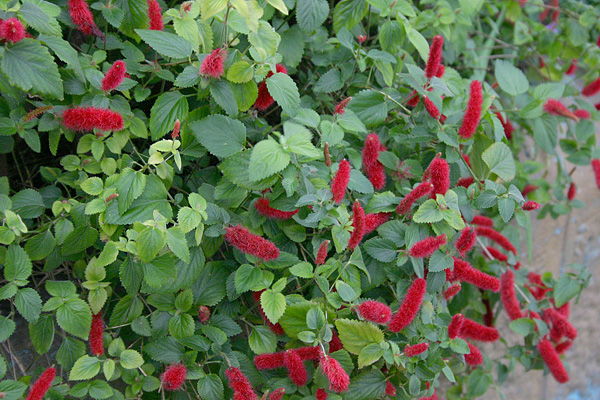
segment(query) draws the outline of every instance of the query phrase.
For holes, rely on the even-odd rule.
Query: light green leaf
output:
[[[187,58],[191,56],[193,49],[192,44],[187,40],[177,35],[163,31],[140,29],[136,29],[135,32],[149,45],[160,54],[166,57],[175,58]]]
[[[329,15],[329,3],[325,0],[305,0],[303,1],[298,1],[296,5],[296,19],[301,30],[307,33],[310,33],[323,24]]]
[[[134,350],[126,350],[121,353],[119,357],[121,366],[126,369],[134,369],[139,367],[143,365],[144,361],[142,356],[138,352]]]
[[[214,155],[221,158],[226,158],[235,154],[243,150],[246,139],[246,128],[241,122],[222,115],[212,115],[202,120],[195,122],[191,125],[192,130],[196,139]]]
[[[87,339],[89,334],[92,318],[91,312],[87,304],[83,300],[76,298],[67,301],[57,309],[56,316],[58,325],[67,332],[82,339]]]
[[[146,263],[154,259],[160,250],[163,248],[166,243],[165,233],[157,228],[149,227],[145,227],[139,234],[136,241],[137,245],[138,254],[141,260]]]
[[[248,339],[248,343],[252,351],[256,354],[271,353],[275,351],[277,344],[277,340],[276,336],[267,326],[261,325],[256,325],[253,329]]]
[[[443,214],[435,200],[429,199],[420,206],[414,215],[413,220],[418,223],[433,223],[441,221],[443,218]]]
[[[581,290],[581,286],[575,278],[568,274],[561,275],[556,284],[554,290],[554,296],[556,307],[561,307],[578,294]]]
[[[362,348],[358,356],[358,367],[362,368],[372,364],[377,361],[381,358],[383,354],[383,350],[379,344],[370,344]]]
[[[184,231],[179,227],[175,226],[168,229],[166,233],[166,240],[167,244],[173,253],[180,259],[186,263],[190,263],[190,254],[189,249],[185,235]]]
[[[498,142],[493,144],[484,151],[482,155],[483,160],[489,168],[492,173],[494,173],[504,180],[509,181],[513,179],[516,172],[516,168],[512,153],[508,146],[502,142]]]
[[[258,181],[268,177],[284,169],[290,163],[290,155],[283,149],[281,145],[272,139],[266,139],[257,143],[253,149],[251,154],[249,166],[249,179],[252,181]]]
[[[77,360],[73,366],[70,372],[69,376],[69,380],[88,380],[96,376],[100,370],[101,362],[98,358],[85,355]]]
[[[514,66],[510,62],[503,60],[496,60],[495,65],[495,76],[500,88],[509,94],[515,96],[528,91],[529,87],[529,83],[525,75],[521,70]]]
[[[273,290],[264,290],[261,294],[260,298],[262,307],[265,314],[270,322],[274,324],[278,322],[281,317],[284,313],[286,308],[286,302],[284,294],[274,292]]]
[[[245,61],[238,61],[231,66],[228,70],[227,75],[227,79],[232,82],[237,83],[242,83],[250,81],[254,75],[254,70],[252,65]]]
[[[358,355],[364,347],[370,344],[378,344],[384,341],[384,337],[383,332],[372,323],[346,319],[338,319],[335,323],[341,340],[346,350],[353,354]]]
[[[292,116],[298,112],[300,105],[300,97],[296,84],[287,74],[281,73],[276,73],[266,80],[267,87],[271,95],[286,113]]]

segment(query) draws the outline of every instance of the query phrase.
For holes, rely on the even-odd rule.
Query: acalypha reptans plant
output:
[[[570,177],[575,168],[590,169],[600,187],[600,150],[596,145],[594,122],[600,115],[592,100],[599,90],[600,8],[597,1],[369,0],[105,0],[1,0],[0,7],[0,154],[5,176],[0,179],[0,398],[38,400],[43,398],[260,400],[475,399],[501,387],[518,362],[527,370],[542,369],[562,383],[569,380],[569,348],[577,340],[577,321],[568,318],[591,274],[585,266],[571,265],[555,277],[530,257],[532,247],[541,245],[531,234],[531,218],[555,217],[584,206]],[[23,346],[30,347],[32,362],[22,362]]]

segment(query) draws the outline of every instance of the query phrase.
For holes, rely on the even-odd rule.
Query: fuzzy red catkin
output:
[[[458,186],[462,187],[467,188],[472,184],[475,182],[473,177],[463,177],[458,180],[456,184],[457,188]]]
[[[413,90],[406,100],[405,99],[407,106],[413,107],[413,108],[417,106],[420,100],[420,96],[418,94],[416,90]]]
[[[323,355],[321,358],[320,365],[323,372],[327,377],[329,379],[330,385],[329,389],[338,393],[344,392],[349,388],[350,379],[348,375],[339,362],[335,358],[328,356]]]
[[[84,33],[89,35],[98,31],[98,29],[93,19],[93,16],[89,8],[89,6],[86,0],[68,0],[68,6],[69,12],[71,19],[75,25],[77,25],[79,30]]]
[[[600,78],[597,78],[597,79],[587,85],[583,88],[581,92],[583,96],[589,97],[593,96],[599,92],[600,92]]]
[[[218,47],[205,57],[200,67],[199,72],[201,74],[213,78],[219,78],[223,75],[224,71],[224,67],[225,59],[227,55],[227,51]]]
[[[327,400],[328,396],[327,392],[325,390],[318,388],[320,389],[317,389],[315,396],[317,400]]]
[[[254,205],[259,214],[263,215],[269,218],[283,220],[287,220],[292,218],[300,210],[290,211],[283,211],[270,207],[270,200],[265,198],[259,198]]]
[[[473,247],[476,241],[477,236],[473,227],[467,227],[462,230],[460,235],[455,245],[455,246],[461,257],[464,257],[466,253],[470,251]]]
[[[234,367],[230,367],[224,372],[230,382],[230,386],[234,392],[234,400],[258,400],[258,397],[254,391],[251,384],[247,378],[239,368]]]
[[[258,95],[256,100],[253,106],[260,111],[263,111],[270,107],[274,102],[274,98],[270,95],[265,79],[259,84],[258,89]],[[276,64],[276,73],[282,73],[287,74],[287,70],[284,65],[280,64]],[[268,78],[272,76],[274,72],[270,71],[265,78]]]
[[[318,250],[315,262],[316,265],[322,265],[325,263],[328,251],[329,240],[324,240],[326,241],[322,242]]]
[[[493,220],[488,217],[481,215],[474,215],[473,220],[472,219],[471,224],[476,225],[491,227],[494,225]]]
[[[529,201],[525,203],[524,203],[522,207],[523,210],[526,211],[530,211],[538,209],[540,207],[539,203],[538,203],[534,201]]]
[[[576,329],[561,313],[551,308],[544,310],[544,318],[552,323],[553,327],[555,327],[560,334],[570,339],[574,340],[578,334]]]
[[[411,257],[416,258],[426,258],[430,256],[437,250],[442,246],[446,244],[447,239],[444,233],[442,235],[434,237],[429,237],[420,241],[416,243],[409,249],[408,253]]]
[[[308,374],[304,366],[301,357],[297,353],[292,350],[288,350],[284,352],[284,365],[288,371],[288,376],[296,386],[303,386],[307,384],[308,378]]]
[[[410,325],[416,316],[420,309],[423,301],[426,290],[426,283],[425,279],[420,278],[416,279],[408,290],[406,295],[399,309],[390,322],[388,327],[391,332],[398,332]]]
[[[283,396],[286,393],[285,388],[280,388],[276,390],[269,395],[269,400],[282,400]]]
[[[186,378],[187,370],[184,365],[179,363],[180,364],[173,364],[166,368],[164,372],[161,377],[161,381],[163,388],[167,391],[174,391],[178,390],[182,387],[184,383]]]
[[[487,246],[486,248],[487,252],[484,251],[483,253],[488,259],[489,257],[487,253],[489,253],[493,258],[493,259],[497,260],[501,262],[506,262],[508,261],[508,257],[495,248]]]
[[[386,381],[386,385],[385,392],[386,395],[392,397],[396,396],[396,393],[397,391],[395,387],[390,381]]]
[[[525,186],[522,191],[522,195],[525,197],[526,196],[530,193],[538,189],[538,186],[529,184]]]
[[[279,323],[273,324],[268,318],[264,312],[260,300],[261,295],[264,290],[252,292],[253,299],[258,306],[259,313],[260,313],[264,321],[272,332],[278,335],[283,335],[284,331]]]
[[[573,75],[575,72],[577,68],[578,61],[577,59],[573,59],[566,72],[564,73],[567,75]]]
[[[440,64],[438,69],[436,73],[436,77],[441,78],[444,76],[445,72],[445,66],[442,64]]]
[[[339,115],[343,115],[345,112],[345,108],[352,98],[353,97],[347,97],[335,106],[334,116],[335,114]]]
[[[420,354],[424,352],[428,349],[429,345],[430,344],[423,342],[425,343],[421,343],[413,345],[407,345],[404,349],[404,355],[408,357],[412,357]]]
[[[152,30],[162,31],[164,29],[164,25],[162,17],[162,12],[161,8],[159,4],[156,0],[147,0],[148,9],[149,29]]]
[[[454,263],[453,278],[465,282],[472,284],[477,287],[486,290],[497,292],[500,290],[500,281],[495,277],[482,272],[473,267],[469,262],[453,257]]]
[[[466,354],[464,355],[465,359],[465,361],[468,365],[473,367],[479,365],[483,363],[483,358],[482,354],[478,348],[478,347],[471,343],[468,343],[469,351],[470,349],[470,354]]]
[[[104,354],[103,340],[102,336],[104,327],[104,322],[102,318],[102,314],[101,312],[92,316],[92,320],[91,327],[89,335],[89,342],[91,351],[94,356],[100,356]]]
[[[56,375],[56,368],[50,367],[45,370],[31,388],[26,400],[42,400],[47,392],[51,386],[54,379]]]
[[[178,119],[177,119],[174,124],[174,126],[173,130],[171,134],[172,139],[174,140],[178,137],[179,137],[181,126],[180,120]]]
[[[322,352],[320,347],[316,346],[317,347],[303,347],[295,349],[294,350],[300,357],[303,361],[311,360],[312,361],[318,360],[321,358]]]
[[[16,43],[20,41],[26,37],[26,32],[24,27],[22,23],[16,18],[10,18],[1,22],[0,24],[0,38],[12,43]]]
[[[425,73],[426,78],[430,79],[434,77],[437,73],[439,69],[442,53],[443,43],[444,41],[442,35],[436,35],[433,39],[428,58],[426,66]]]
[[[126,67],[125,63],[121,60],[117,60],[109,69],[102,80],[101,89],[106,92],[109,92],[117,88],[123,81],[125,77],[126,71]]]
[[[412,206],[416,200],[425,196],[429,195],[432,191],[434,187],[430,182],[422,182],[409,193],[406,196],[397,207],[396,212],[400,214],[405,214],[409,212]]]
[[[450,339],[454,339],[458,337],[463,323],[464,317],[462,314],[455,314],[452,318],[452,319],[448,327],[448,335]]]
[[[362,153],[362,163],[368,177],[375,189],[382,189],[385,185],[385,171],[383,166],[378,159],[380,151],[385,151],[385,148],[380,141],[376,133],[371,133],[366,138]]]
[[[364,235],[372,232],[381,225],[388,221],[391,216],[391,213],[370,213],[365,216],[365,224]]]
[[[523,314],[520,308],[520,305],[516,295],[514,279],[514,273],[509,270],[502,275],[501,280],[501,291],[500,289],[501,300],[505,310],[511,320],[515,320],[521,318],[523,318]]]
[[[68,129],[76,131],[89,131],[96,129],[103,131],[120,131],[124,125],[123,118],[119,113],[106,109],[102,109],[94,107],[86,107],[84,108],[77,107],[65,110],[62,114],[62,124]]]
[[[512,243],[503,235],[495,230],[491,228],[483,226],[476,227],[476,232],[478,236],[485,237],[493,241],[502,247],[506,250],[511,252],[516,255],[517,253],[516,249]]]
[[[470,95],[462,124],[458,133],[463,139],[470,139],[475,133],[480,121],[482,109],[483,96],[482,93],[482,84],[477,80],[471,81],[470,90]]]
[[[592,159],[591,164],[592,169],[595,177],[595,181],[598,188],[599,190],[600,188],[600,159]]]
[[[486,342],[492,342],[497,341],[500,337],[499,332],[495,328],[482,325],[468,318],[463,317],[463,319],[459,334],[462,338],[469,339]]]
[[[565,341],[560,343],[555,347],[556,351],[559,355],[563,354],[570,349],[573,343],[573,341],[571,340],[567,340]]]
[[[577,123],[579,120],[579,118],[566,108],[562,103],[557,100],[553,99],[548,99],[543,107],[544,111],[551,115],[561,116],[575,120]]]
[[[201,323],[206,323],[210,318],[211,313],[209,308],[208,307],[204,305],[200,305],[198,311],[199,314],[198,317]]]
[[[431,162],[428,168],[429,174],[429,179],[434,187],[430,197],[435,198],[437,194],[446,194],[450,186],[450,171],[449,166],[446,160],[442,158],[436,157]]]
[[[351,234],[348,245],[348,250],[354,250],[358,245],[362,239],[364,234],[365,222],[365,215],[364,210],[359,202],[355,200],[353,207],[352,221],[352,225],[354,229]]]
[[[569,380],[569,376],[557,352],[550,341],[543,339],[538,343],[538,350],[544,362],[555,379],[560,383],[565,383]]]
[[[584,109],[578,109],[574,111],[574,115],[581,119],[590,119],[591,117],[591,115],[589,111]]]
[[[567,302],[562,306],[558,308],[556,308],[556,311],[566,318],[569,318],[570,312],[570,302]]]
[[[333,201],[339,204],[343,200],[350,178],[351,171],[350,164],[346,159],[341,160],[338,169],[334,177],[331,182],[331,188],[333,195]]]
[[[495,112],[496,115],[500,121],[502,125],[507,139],[510,140],[512,139],[512,133],[514,132],[514,128],[512,124],[508,118],[507,117],[506,122],[500,112]]]
[[[453,297],[460,292],[461,288],[461,284],[460,283],[456,283],[458,284],[455,284],[450,287],[443,292],[443,296],[446,300],[450,300]]]
[[[275,244],[270,241],[252,233],[246,228],[240,225],[239,225],[229,227],[226,229],[225,240],[230,244],[242,252],[249,254],[267,261],[276,259],[280,256],[280,251]]]
[[[539,274],[532,272],[528,273],[528,281],[534,285],[533,287],[528,287],[530,292],[536,300],[540,300],[544,298],[547,292],[551,290],[544,284]]]
[[[392,316],[392,312],[389,306],[380,302],[373,300],[367,300],[362,303],[356,307],[357,312],[363,319],[374,323],[381,324],[386,324],[390,320]]]
[[[258,370],[267,370],[284,367],[284,355],[283,351],[278,353],[267,353],[254,356],[254,364]]]
[[[344,348],[339,336],[335,330],[333,331],[332,332],[332,338],[330,342],[329,343],[329,353],[333,353],[337,351],[341,350]]]
[[[431,117],[435,119],[439,119],[440,115],[440,113],[437,107],[427,96],[423,96],[423,101],[425,108]]]

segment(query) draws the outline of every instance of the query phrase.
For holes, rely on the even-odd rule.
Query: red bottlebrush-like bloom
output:
[[[507,117],[506,122],[500,112],[495,112],[496,115],[500,121],[503,127],[505,134],[505,135],[508,140],[512,139],[512,133],[514,132],[514,128],[512,124],[508,119]]]
[[[43,372],[38,379],[33,385],[26,399],[27,400],[42,400],[47,392],[51,386],[54,379],[56,375],[56,369],[51,367]]]
[[[591,115],[590,112],[584,109],[579,109],[574,111],[574,115],[581,119],[590,119]]]
[[[546,320],[551,322],[553,326],[561,335],[573,340],[577,337],[578,334],[576,329],[562,314],[555,310],[551,308],[544,310],[544,317]]]
[[[332,353],[340,350],[344,348],[342,343],[337,333],[338,332],[333,331],[332,334],[332,338],[330,342],[329,343],[329,353]]]
[[[589,97],[593,96],[599,92],[600,92],[600,78],[599,78],[584,87],[581,92],[583,96]]]
[[[579,118],[569,110],[560,102],[554,99],[548,99],[543,107],[544,111],[551,115],[563,116],[574,120],[578,122]]]
[[[274,324],[269,320],[264,311],[260,302],[260,296],[264,290],[252,292],[253,299],[257,303],[259,311],[264,321],[272,332],[278,335],[283,335],[284,333],[283,329],[279,323]]]
[[[343,115],[345,112],[345,108],[352,98],[353,97],[347,97],[338,104],[335,107],[335,109],[334,114],[341,115]]]
[[[466,188],[467,188],[476,181],[474,179],[473,177],[463,177],[465,178],[461,178],[457,181],[456,186],[460,186]]]
[[[77,25],[79,30],[84,33],[89,35],[93,33],[97,34],[99,31],[93,19],[93,16],[89,8],[89,6],[86,0],[68,0],[68,4],[69,12],[71,19],[75,25]]]
[[[69,129],[76,131],[89,131],[96,129],[103,131],[120,131],[124,125],[123,118],[119,113],[106,109],[102,109],[94,107],[89,107],[83,108],[76,107],[64,111],[62,115],[62,121],[64,126]]]
[[[440,113],[436,105],[426,96],[423,97],[423,102],[426,109],[430,116],[435,119],[439,119],[440,115]]]
[[[123,81],[125,77],[126,71],[126,65],[122,60],[118,60],[112,65],[103,78],[102,83],[101,89],[106,92],[109,92],[117,88]]]
[[[4,40],[9,42],[16,43],[20,41],[26,37],[25,29],[22,23],[16,18],[10,18],[0,23],[0,39],[4,39]]]
[[[596,184],[599,190],[600,188],[600,159],[592,159],[591,164],[592,169],[594,173]]]
[[[556,309],[563,317],[568,318],[570,313],[570,302],[567,302],[562,306]]]
[[[367,39],[365,35],[359,35],[357,38],[357,42],[360,44],[364,43],[366,40]]]
[[[461,137],[465,139],[470,139],[475,133],[480,121],[481,115],[483,98],[482,91],[482,84],[477,80],[473,80],[470,86],[470,95],[462,124],[458,132]]]
[[[420,354],[424,352],[428,349],[429,345],[430,344],[423,342],[425,343],[421,343],[413,345],[407,345],[404,349],[404,355],[408,357],[412,357]]]
[[[317,389],[315,396],[317,400],[327,400],[328,396],[327,392],[325,390],[318,388],[320,389]]]
[[[159,4],[156,0],[147,0],[148,10],[149,25],[149,29],[152,30],[163,31],[164,27],[162,16],[162,12],[161,8]]]
[[[470,349],[470,354],[465,354],[464,356],[465,358],[465,362],[470,366],[477,366],[483,363],[483,358],[482,354],[478,348],[474,345],[472,343],[468,343],[469,351]]]
[[[563,354],[570,349],[573,343],[573,341],[571,340],[566,340],[566,341],[559,343],[556,347],[556,351],[559,355]]]
[[[392,316],[392,312],[389,306],[380,302],[373,300],[367,300],[356,307],[358,314],[365,320],[375,323],[380,324],[384,324],[388,323]]]
[[[102,313],[100,313],[93,315],[89,337],[89,342],[91,351],[94,356],[100,356],[104,354],[103,340],[102,338],[104,326],[104,322],[102,318]]]
[[[230,367],[224,372],[230,382],[230,386],[234,392],[234,400],[258,400],[258,397],[254,391],[251,384],[247,378],[239,368],[234,367]]]
[[[464,257],[466,253],[470,251],[473,247],[476,241],[477,236],[473,227],[467,227],[462,230],[460,235],[455,245],[457,250],[462,257]]]
[[[445,72],[445,66],[442,64],[440,64],[438,69],[436,73],[436,77],[441,78],[444,76]]]
[[[538,343],[538,349],[543,360],[546,365],[551,373],[554,377],[559,383],[565,383],[569,380],[569,376],[557,352],[550,341],[543,339]]]
[[[223,75],[224,71],[224,64],[227,53],[225,49],[217,48],[204,58],[199,70],[200,74],[213,78],[219,78]]]
[[[286,393],[285,388],[279,388],[269,395],[269,400],[282,400],[283,396]]]
[[[460,335],[462,338],[469,339],[486,342],[493,342],[499,340],[500,336],[498,331],[495,328],[482,325],[468,318],[464,317],[462,323],[460,330]]]
[[[463,323],[464,317],[462,314],[455,314],[452,318],[452,319],[448,327],[448,335],[450,339],[454,339],[458,337]]]
[[[275,244],[270,241],[252,233],[246,228],[240,225],[239,225],[226,228],[225,240],[242,252],[249,254],[267,261],[276,259],[280,256],[280,251]]]
[[[576,195],[576,191],[577,191],[575,183],[572,182],[569,186],[567,196],[568,200],[570,201],[574,200],[574,199]]]
[[[436,75],[439,69],[442,53],[442,49],[444,40],[441,35],[436,35],[433,39],[428,58],[426,66],[425,73],[426,78],[430,79]]]
[[[211,313],[209,308],[207,306],[203,305],[202,305],[200,306],[199,307],[199,315],[198,317],[201,323],[206,323],[210,318]]]
[[[268,370],[283,367],[284,365],[284,355],[283,351],[278,353],[267,353],[258,355],[254,357],[254,364],[258,370]]]
[[[392,397],[396,396],[397,391],[395,386],[389,381],[386,381],[386,385],[385,392],[386,395]]]
[[[516,255],[517,253],[516,249],[513,245],[505,236],[493,229],[485,226],[477,226],[476,231],[477,235],[488,238],[496,243],[502,247],[506,250],[511,252]]]
[[[525,196],[526,196],[530,193],[538,189],[538,186],[534,185],[526,185],[522,191],[522,195]]]
[[[509,270],[503,274],[501,278],[501,289],[500,293],[503,306],[508,315],[511,320],[515,320],[521,318],[523,318],[523,314],[520,308],[520,305],[516,295],[514,279],[514,275],[512,271]]]
[[[573,59],[566,72],[565,71],[566,75],[573,75],[575,72],[577,68],[578,61],[577,59]]]
[[[290,211],[283,211],[270,207],[270,203],[269,199],[264,198],[260,198],[254,204],[255,208],[260,214],[272,219],[287,220],[292,218],[300,210]]]
[[[318,250],[315,262],[317,264],[315,265],[320,265],[324,264],[327,256],[328,250],[329,240],[324,240],[326,241],[322,242]]]
[[[266,84],[266,79],[259,84],[258,89],[258,95],[256,100],[253,106],[260,111],[264,111],[274,103],[274,98],[269,94],[268,88]],[[276,72],[281,73],[287,74],[287,69],[281,64],[276,64]],[[267,74],[266,78],[272,77],[273,73],[272,71]]]
[[[437,250],[442,246],[446,244],[447,240],[445,234],[435,237],[429,237],[418,242],[413,245],[408,252],[411,257],[418,258],[425,258],[430,256]]]
[[[380,151],[385,151],[385,147],[381,143],[376,133],[372,133],[367,136],[362,153],[362,159],[363,165],[368,177],[375,189],[379,190],[383,188],[385,184],[385,171],[383,165],[378,160]]]
[[[425,279],[420,278],[415,280],[408,290],[403,302],[398,311],[393,317],[388,327],[391,332],[398,332],[410,325],[420,309],[426,290],[426,283]]]
[[[351,234],[348,245],[348,249],[353,250],[356,248],[362,239],[364,234],[365,224],[365,214],[361,204],[356,200],[353,206],[353,210],[352,225],[354,229]]]
[[[539,274],[532,272],[528,273],[528,281],[534,285],[534,287],[527,287],[533,296],[536,300],[540,300],[544,298],[547,292],[551,290],[544,284]]]
[[[473,220],[472,219],[471,224],[489,227],[493,227],[493,224],[494,226],[493,220],[488,217],[481,215],[474,215]]]
[[[161,377],[161,382],[165,390],[170,391],[175,391],[180,389],[183,385],[186,378],[187,371],[186,367],[182,364],[178,363],[179,364],[173,364],[166,368],[164,372]]]
[[[427,174],[430,181],[434,187],[430,197],[434,199],[436,194],[445,194],[450,186],[450,175],[449,166],[446,160],[442,158],[436,157],[431,162],[425,173]]]
[[[346,159],[341,160],[338,169],[334,177],[331,182],[331,188],[333,195],[333,200],[339,204],[343,200],[350,178],[351,171],[350,164]]]
[[[482,272],[476,269],[468,262],[455,257],[454,257],[454,263],[453,278],[465,282],[472,284],[477,287],[486,290],[490,290],[497,293],[500,289],[500,281],[495,277]]]
[[[415,107],[417,106],[420,100],[420,96],[418,94],[416,90],[413,90],[407,99],[405,100],[407,105],[414,108]]]
[[[392,213],[370,213],[365,216],[365,228],[364,233],[365,235],[372,232],[381,225],[388,221]]]
[[[446,300],[450,300],[453,297],[460,292],[461,288],[461,284],[459,283],[453,285],[444,291],[443,295]]]
[[[339,362],[335,358],[328,356],[323,355],[320,361],[320,365],[323,372],[329,380],[330,384],[329,390],[339,393],[345,392],[348,388],[350,382],[350,378]]]
[[[429,195],[433,190],[434,186],[429,182],[422,182],[408,194],[406,196],[398,206],[396,212],[400,214],[405,214],[409,212],[411,208],[415,201],[422,197]]]
[[[303,361],[305,361],[309,360],[313,361],[317,360],[321,358],[322,352],[320,347],[316,346],[317,347],[305,347],[294,349],[294,350],[300,357]]]
[[[180,121],[178,118],[175,122],[173,130],[171,134],[172,139],[174,140],[179,137],[181,126]]]
[[[523,204],[522,209],[525,211],[530,211],[538,209],[540,206],[537,202],[533,201],[527,201],[527,202]]]
[[[308,374],[303,364],[302,360],[298,354],[292,350],[288,350],[284,352],[283,362],[288,371],[288,376],[296,386],[304,386],[307,382],[308,378]]]

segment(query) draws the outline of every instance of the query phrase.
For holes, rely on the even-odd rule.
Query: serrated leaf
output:
[[[172,131],[176,120],[184,121],[187,117],[189,109],[187,99],[178,91],[170,91],[160,95],[152,107],[151,111],[150,124],[149,123],[152,140],[156,141],[161,138],[166,134]]]
[[[36,351],[40,355],[42,355],[49,351],[53,343],[55,331],[54,321],[52,315],[44,314],[34,323],[29,325],[29,332],[31,341]],[[2,322],[0,322],[1,327]]]
[[[26,251],[22,247],[13,244],[9,246],[5,256],[4,276],[7,281],[24,281],[28,279],[32,272],[32,263]]]
[[[259,141],[254,147],[251,154],[249,166],[249,179],[252,181],[258,181],[268,177],[284,169],[290,163],[290,155],[283,149],[281,145],[272,139]]]
[[[221,158],[227,158],[243,150],[246,139],[246,128],[241,122],[222,115],[212,115],[200,121],[194,122],[191,127],[197,140],[212,154]]]
[[[378,344],[384,341],[384,337],[383,332],[373,324],[369,322],[360,321],[345,319],[337,319],[335,323],[339,335],[345,349],[352,354],[358,355],[364,347],[370,344]]]
[[[445,217],[435,200],[429,199],[421,205],[415,213],[413,218],[414,222],[421,223],[433,223],[441,221]]]
[[[253,329],[248,339],[248,343],[252,351],[256,354],[273,353],[276,349],[277,343],[277,339],[275,334],[266,326],[262,325],[256,325]]]
[[[489,168],[490,172],[494,173],[504,180],[509,181],[514,178],[516,172],[516,168],[512,153],[509,147],[505,144],[501,142],[498,142],[493,144],[484,151],[482,155],[483,160]]]
[[[300,97],[296,84],[287,74],[281,73],[275,73],[266,80],[267,87],[272,97],[283,110],[283,111],[292,116],[294,116],[298,111],[300,107]]]
[[[238,61],[231,66],[228,70],[227,75],[227,79],[232,82],[237,83],[244,83],[249,81],[253,78],[254,74],[254,70],[252,65],[245,61]]]
[[[358,356],[358,367],[363,368],[374,363],[380,359],[383,354],[383,350],[379,344],[370,344],[362,348]]]
[[[224,386],[221,380],[218,375],[214,374],[208,374],[201,377],[198,381],[197,386],[197,390],[200,398],[206,399],[223,400],[224,398]]]
[[[296,7],[296,19],[300,27],[305,33],[310,33],[323,24],[329,15],[329,3],[325,0],[306,0],[297,2]]]
[[[496,60],[494,73],[500,88],[509,94],[515,96],[528,91],[529,87],[529,83],[525,75],[521,70],[514,66],[510,62],[503,60]]]
[[[87,355],[84,355],[77,360],[73,366],[70,372],[69,376],[69,380],[88,380],[96,376],[100,370],[101,363],[99,359],[95,357],[91,357]]]
[[[286,308],[286,302],[285,297],[282,293],[277,293],[271,290],[266,290],[261,293],[260,301],[261,299],[261,305],[265,314],[270,322],[274,324],[278,322],[281,317],[284,313]]]
[[[87,339],[89,334],[92,318],[91,312],[87,304],[83,300],[76,298],[67,301],[57,309],[56,316],[58,325],[67,332],[82,339]]]
[[[37,321],[39,317],[42,310],[42,301],[38,293],[34,289],[30,288],[21,288],[16,294],[14,299],[14,303],[17,310],[28,322],[32,323]]]
[[[187,40],[177,35],[163,31],[140,29],[135,29],[135,31],[142,39],[146,43],[160,54],[166,57],[175,58],[187,58],[191,56],[193,49],[192,44]]]
[[[126,350],[121,353],[119,357],[121,366],[126,369],[134,369],[139,367],[143,365],[144,361],[142,356],[138,352],[134,350]]]

